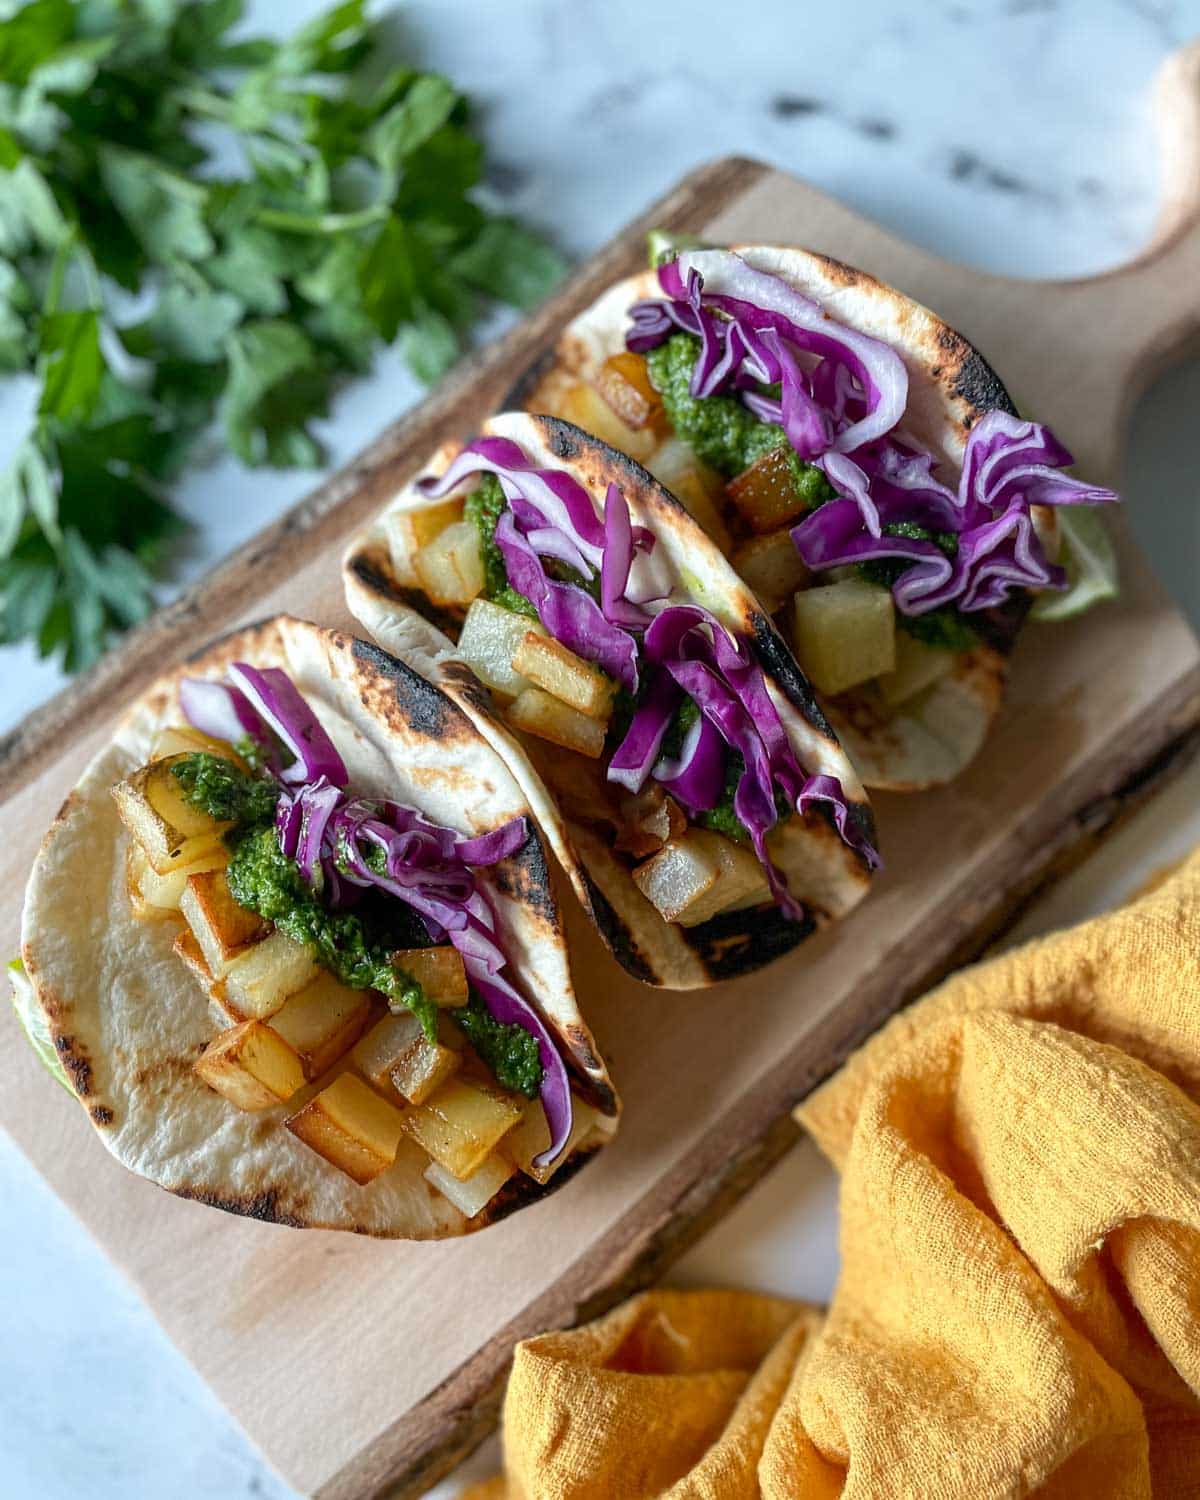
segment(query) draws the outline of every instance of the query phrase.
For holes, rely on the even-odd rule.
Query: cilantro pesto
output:
[[[493,474],[485,474],[479,486],[465,499],[464,518],[473,524],[479,534],[485,581],[484,594],[488,600],[513,612],[537,618],[537,613],[531,601],[510,586],[503,554],[494,539],[496,525],[507,504],[498,480]]]
[[[455,1011],[454,1019],[482,1059],[502,1085],[531,1099],[537,1097],[543,1074],[537,1039],[528,1031],[516,1023],[503,1023],[494,1018],[477,995],[473,993],[468,1005]]]
[[[310,950],[324,967],[352,989],[372,988],[417,1016],[428,1039],[435,1040],[438,1011],[418,983],[392,965],[391,955],[396,949],[427,946],[429,941],[422,922],[408,907],[375,890],[368,891],[354,912],[327,911],[304,879],[296,862],[283,854],[273,824],[279,793],[275,785],[216,755],[198,751],[170,767],[186,799],[219,820],[234,823],[226,836],[232,852],[226,875],[231,895],[240,906],[254,911]]]
[[[761,421],[734,396],[718,395],[699,399],[688,390],[692,371],[699,354],[699,339],[679,332],[646,354],[648,376],[661,397],[672,427],[702,461],[729,478],[743,472],[766,453],[787,443],[782,427]],[[798,494],[810,508],[835,494],[822,472],[789,451],[789,460]]]

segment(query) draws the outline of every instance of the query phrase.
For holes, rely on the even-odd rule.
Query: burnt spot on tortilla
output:
[[[515,1174],[483,1210],[466,1224],[470,1232],[499,1222],[533,1202],[544,1200],[561,1189],[592,1159],[599,1147],[593,1146],[576,1150],[545,1185],[540,1184],[520,1173]]]
[[[90,1062],[76,1038],[71,1035],[58,1034],[54,1038],[54,1044],[60,1060],[71,1081],[75,1093],[82,1099],[86,1099],[91,1091],[92,1070]]]
[[[837,745],[836,737],[807,679],[776,628],[766,614],[756,609],[747,621],[755,654],[765,671],[776,683],[813,729],[833,745]]]
[[[659,983],[656,972],[643,955],[632,933],[585,867],[582,871],[587,892],[590,914],[598,930],[620,964],[631,976],[651,985]]]
[[[206,662],[214,654],[235,643],[248,643],[255,638],[265,634],[273,628],[280,617],[274,616],[264,618],[239,626],[211,639],[205,644],[185,657],[185,663]]]
[[[774,906],[724,913],[688,931],[688,939],[713,981],[739,977],[789,952],[810,936],[816,928],[816,921],[806,907],[804,921],[790,921]]]
[[[591,1034],[581,1025],[568,1024],[559,1030],[567,1050],[567,1059],[576,1092],[603,1115],[614,1118],[619,1114],[619,1102],[604,1065],[597,1055]]]
[[[837,259],[814,252],[808,252],[813,260],[819,263],[831,282],[846,289],[862,286],[876,287],[881,285],[877,280],[859,269]]]
[[[170,1189],[175,1196],[240,1216],[296,1228],[311,1227],[305,1219],[282,1208],[280,1191],[273,1188],[251,1195],[240,1196],[208,1187],[179,1186]]]
[[[973,346],[960,339],[963,357],[959,360],[952,393],[972,410],[966,418],[968,428],[984,413],[990,410],[999,410],[1015,416],[1016,408],[995,370]]]
[[[521,846],[510,857],[493,867],[493,879],[498,889],[504,894],[513,898],[538,915],[556,933],[559,929],[558,909],[554,898],[550,872],[544,848],[531,816],[527,816],[527,837]]]
[[[494,717],[498,711],[489,691],[464,661],[445,661],[439,665],[442,681],[452,688],[457,699],[464,702],[475,712]]]
[[[105,1105],[94,1105],[89,1110],[90,1117],[95,1125],[99,1128],[104,1128],[112,1124],[115,1117],[113,1111]]]
[[[463,737],[468,727],[462,714],[442,691],[399,660],[372,643],[353,638],[352,657],[377,678],[392,682],[394,703],[401,713],[408,728],[414,733],[433,740],[450,740]],[[369,682],[363,690],[364,703],[371,697]],[[391,704],[382,705],[386,716]]]
[[[445,610],[431,603],[421,590],[399,584],[387,563],[385,551],[382,547],[366,547],[354,555],[347,564],[347,570],[371,593],[412,610],[452,639],[457,639],[462,623],[462,615]]]

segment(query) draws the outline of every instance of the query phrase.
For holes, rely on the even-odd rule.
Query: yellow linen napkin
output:
[[[505,1477],[474,1492],[477,1500],[750,1500],[893,1500],[967,1500],[1034,1495],[1061,1500],[1186,1500],[1200,1489],[1200,854],[1170,880],[1129,907],[961,973],[885,1027],[797,1112],[842,1174],[842,1278],[827,1316],[795,1303],[738,1292],[649,1292],[585,1328],[533,1338],[518,1347],[504,1408]]]

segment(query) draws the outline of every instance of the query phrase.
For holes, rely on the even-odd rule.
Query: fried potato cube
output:
[[[731,563],[770,614],[774,614],[793,594],[809,585],[810,573],[801,559],[786,527],[765,535],[752,538],[737,548],[731,556]]]
[[[417,553],[434,541],[448,528],[461,522],[464,514],[464,498],[451,497],[435,503],[405,510],[387,513],[384,522],[392,552],[411,561]]]
[[[383,1017],[355,1046],[352,1061],[369,1081],[387,1095],[394,1088],[412,1104],[421,1104],[443,1083],[456,1072],[461,1064],[461,1054],[451,1046],[429,1042],[415,1016],[408,1012],[400,1012]]]
[[[711,830],[693,827],[680,837],[670,841],[657,854],[633,870],[633,881],[666,920],[685,926],[697,926],[723,911],[754,904],[768,898],[769,890],[762,867],[752,852]]]
[[[746,522],[756,533],[768,533],[793,520],[808,508],[809,502],[797,487],[792,462],[792,449],[786,444],[781,444],[762,455],[751,466],[728,482],[727,493]]]
[[[650,780],[639,793],[623,795],[619,801],[620,824],[614,846],[619,851],[628,852],[639,858],[656,852],[671,839],[683,833],[688,825],[688,819],[682,808],[656,783]]]
[[[422,1104],[411,1108],[404,1113],[404,1128],[424,1150],[458,1180],[463,1181],[480,1167],[502,1137],[520,1119],[520,1107],[511,1095],[481,1082],[454,1077],[444,1083]]]
[[[954,664],[956,653],[927,645],[904,630],[898,629],[895,634],[895,665],[893,670],[880,676],[879,687],[885,702],[893,707],[907,701],[934,684],[949,672]]]
[[[793,647],[800,665],[817,689],[832,696],[895,669],[895,631],[893,598],[889,590],[857,578],[796,593],[793,606]]]
[[[458,951],[449,945],[417,949],[396,950],[391,956],[393,966],[403,971],[420,985],[429,999],[441,1008],[456,1008],[467,1004],[469,997],[469,987],[464,963]]]
[[[479,1168],[464,1180],[457,1179],[436,1161],[431,1162],[424,1174],[425,1178],[468,1218],[472,1218],[484,1208],[513,1176],[516,1168],[497,1153],[487,1157]]]
[[[133,915],[139,921],[166,918],[172,915],[171,910],[156,907],[146,900],[141,887],[142,875],[150,869],[145,854],[140,845],[133,840],[126,846],[125,865],[125,878],[126,892]]]
[[[206,734],[190,726],[167,726],[157,732],[151,744],[151,761],[162,759],[181,754],[209,753],[232,761],[244,769],[245,762],[228,743]]]
[[[550,1146],[550,1132],[544,1109],[539,1100],[526,1101],[520,1121],[503,1139],[499,1149],[519,1170],[541,1184],[547,1183],[568,1160],[579,1145],[591,1132],[597,1120],[596,1110],[572,1093],[572,1127],[563,1150],[554,1161],[544,1166],[533,1166],[533,1159]]]
[[[555,414],[572,423],[599,440],[642,463],[653,452],[658,442],[658,434],[651,428],[636,428],[623,421],[592,384],[581,382],[567,390]]]
[[[285,1122],[288,1131],[360,1185],[366,1185],[394,1163],[403,1132],[403,1117],[399,1109],[382,1098],[356,1075],[347,1072],[340,1075]]]
[[[189,875],[180,899],[179,908],[200,947],[212,976],[219,979],[224,976],[233,960],[250,945],[263,939],[269,930],[268,925],[258,914],[239,905],[230,892],[225,870],[220,868]]]
[[[467,605],[483,591],[485,578],[479,535],[474,525],[466,520],[449,525],[434,539],[413,555],[413,566],[421,587],[431,602],[437,605]]]
[[[156,873],[164,875],[195,862],[220,846],[223,835],[230,826],[227,822],[219,822],[186,800],[170,768],[182,757],[174,756],[142,767],[112,788],[119,815],[132,836],[138,841]]]
[[[512,726],[568,749],[597,760],[603,752],[606,730],[604,725],[538,688],[531,687],[520,694],[507,711]]]
[[[249,1016],[265,1020],[279,1010],[287,999],[304,988],[316,977],[319,966],[304,945],[297,943],[277,928],[266,937],[242,951],[229,963],[224,976],[229,999],[236,1008]]]
[[[680,438],[669,438],[645,463],[645,467],[684,507],[725,553],[730,551],[731,538],[724,516],[724,485],[720,475],[697,459],[688,445]]]
[[[255,1019],[249,1019],[219,1034],[196,1061],[195,1070],[205,1083],[243,1110],[254,1111],[270,1107],[291,1097],[305,1082],[300,1059],[272,1029]]]
[[[513,657],[518,647],[528,634],[544,634],[543,628],[537,621],[483,599],[474,599],[467,612],[457,645],[457,653],[486,686],[514,698],[532,684],[514,668]]]
[[[359,1040],[370,1016],[371,1001],[367,991],[351,989],[323,969],[307,986],[289,997],[269,1021],[271,1028],[284,1039],[301,1060],[306,1079],[317,1079]]]
[[[601,670],[548,635],[530,631],[521,638],[513,657],[513,668],[531,682],[581,713],[608,724],[618,684]]]
[[[136,851],[139,861],[138,887],[141,898],[161,914],[178,913],[182,897],[188,878],[193,875],[226,868],[229,858],[229,851],[222,843],[195,862],[160,876],[151,866],[139,844],[131,842],[129,851]]]
[[[605,359],[594,379],[596,389],[618,419],[630,429],[651,429],[660,433],[666,424],[661,397],[650,381],[645,357],[629,351],[622,351]]]

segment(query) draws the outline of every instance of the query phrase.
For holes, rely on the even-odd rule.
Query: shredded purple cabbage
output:
[[[827,503],[806,516],[791,532],[801,558],[810,568],[819,569],[884,558],[910,560],[892,587],[898,609],[914,616],[948,605],[968,613],[1000,606],[1013,589],[1065,589],[1066,571],[1050,562],[1033,525],[1032,505],[1115,503],[1117,494],[1060,472],[1073,458],[1045,427],[995,410],[981,417],[968,438],[958,493],[950,491],[932,476],[932,460],[887,439],[868,456],[878,512],[883,528],[903,522],[953,534],[957,545],[952,557],[932,540],[890,534],[872,535],[857,504],[846,499]]]
[[[497,938],[494,913],[473,872],[513,856],[529,836],[526,819],[520,816],[484,834],[464,839],[400,803],[348,796],[346,767],[307,702],[281,668],[260,670],[238,662],[229,669],[237,686],[196,679],[185,682],[180,702],[190,722],[207,734],[218,721],[253,733],[246,719],[250,705],[298,758],[281,773],[275,825],[282,853],[296,861],[303,877],[334,908],[350,907],[371,886],[387,892],[418,913],[432,942],[448,941],[460,952],[469,979],[493,1017],[502,1023],[520,1025],[536,1039],[543,1072],[539,1094],[550,1130],[551,1144],[534,1161],[545,1167],[560,1155],[571,1133],[573,1112],[567,1068],[544,1021],[502,973],[507,961]],[[383,852],[382,868],[367,857],[372,848]],[[210,686],[225,689],[220,695],[201,690]],[[312,774],[297,775],[296,766]]]
[[[1059,472],[1074,460],[1046,427],[997,411],[987,413],[970,433],[957,494],[933,475],[934,460],[896,432],[907,402],[907,373],[898,354],[884,343],[835,322],[813,301],[773,274],[755,269],[732,251],[685,252],[657,272],[665,298],[639,302],[631,308],[627,348],[646,353],[681,328],[701,341],[689,388],[696,397],[733,393],[761,420],[781,426],[798,457],[819,467],[841,497],[812,511],[791,532],[801,558],[813,570],[883,559],[911,561],[892,588],[898,608],[913,616],[950,604],[965,612],[994,608],[1014,589],[1061,589],[1067,587],[1066,571],[1050,563],[1033,526],[1030,506],[1111,503],[1117,495]],[[932,540],[894,535],[899,526],[954,534],[953,556]],[[779,398],[762,393],[759,385],[780,384]]]

